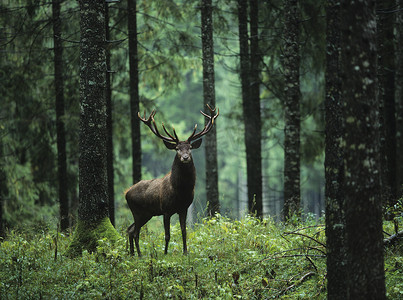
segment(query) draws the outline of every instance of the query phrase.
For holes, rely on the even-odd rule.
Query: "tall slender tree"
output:
[[[327,27],[326,36],[326,71],[325,75],[326,87],[325,110],[325,128],[326,133],[325,144],[325,186],[326,208],[327,259],[328,299],[347,299],[347,289],[345,235],[345,208],[343,191],[344,173],[343,150],[342,146],[343,133],[342,101],[340,79],[340,9],[338,0],[332,0],[327,2],[326,11]]]
[[[246,154],[247,174],[248,204],[248,213],[261,217],[263,213],[262,210],[262,183],[261,160],[260,107],[259,96],[255,93],[252,94],[259,97],[252,98],[251,77],[251,59],[249,45],[248,22],[248,0],[238,0],[239,44],[240,42],[240,74],[242,93],[242,104],[243,108],[245,149]],[[255,89],[259,82],[253,82],[253,88]],[[256,47],[256,39],[254,45]]]
[[[250,46],[250,97],[250,101],[248,111],[248,122],[250,125],[246,131],[248,131],[248,135],[247,139],[250,149],[253,149],[253,153],[249,153],[249,158],[252,170],[249,171],[253,175],[252,182],[248,184],[253,186],[252,191],[254,191],[254,211],[256,211],[256,216],[261,217],[263,216],[263,200],[262,177],[262,165],[261,142],[261,130],[262,124],[261,120],[260,97],[260,91],[261,55],[259,47],[259,0],[249,0]]]
[[[139,91],[139,74],[138,63],[139,65],[138,50],[137,19],[136,0],[128,0],[128,5],[127,9],[128,13],[128,22],[129,64],[130,68],[129,72],[130,84],[130,105],[131,127],[132,153],[132,169],[133,183],[136,183],[141,180],[141,166],[142,162],[141,157],[141,144],[140,125],[140,121],[137,116],[139,109],[140,102]]]
[[[67,251],[67,255],[74,256],[79,255],[84,248],[90,251],[96,250],[97,240],[104,238],[114,241],[120,237],[111,223],[108,214],[108,202],[106,160],[106,111],[105,90],[106,86],[105,25],[105,3],[95,0],[80,0],[80,30],[81,34],[80,45],[80,104],[81,112],[80,116],[79,157],[79,198],[78,221],[74,237]]]
[[[398,11],[396,14],[396,63],[395,85],[396,113],[396,136],[401,137],[403,136],[403,0],[398,0]],[[403,139],[399,137],[396,141],[396,152],[397,156],[396,158],[397,176],[396,174],[397,180],[396,184],[397,186],[397,194],[398,198],[403,197]]]
[[[213,23],[213,9],[211,0],[203,0],[201,3],[201,28],[203,71],[203,96],[205,106],[209,104],[212,108],[216,106],[215,102],[215,86],[214,63]],[[208,213],[211,217],[220,212],[218,184],[217,150],[217,139],[216,126],[215,125],[205,139],[206,180],[206,193],[208,204]]]
[[[3,132],[5,128],[5,125],[1,131],[0,129],[0,237],[5,237],[5,227],[4,216],[3,216],[5,200],[7,193],[6,173],[5,169],[6,165],[3,158],[4,156],[4,136]],[[5,30],[0,30],[0,52],[5,54],[6,50],[4,41],[6,41]],[[5,116],[5,111],[0,113],[0,120],[4,120]],[[3,67],[4,58],[1,55],[0,60],[0,66]],[[0,92],[3,92],[4,92],[3,81],[0,85]],[[3,25],[2,19],[0,14],[0,24]],[[5,97],[4,93],[3,93],[3,97]]]
[[[6,173],[3,168],[3,164],[4,163],[0,164],[0,213],[0,238],[5,237],[5,224],[3,216],[4,206],[5,199],[7,194]],[[4,155],[3,152],[3,141],[4,140],[0,139],[0,159],[2,159]]]
[[[343,186],[345,198],[346,222],[347,270],[348,278],[347,299],[385,299],[384,257],[383,248],[381,191],[380,172],[379,137],[379,125],[376,72],[377,68],[377,52],[375,0],[353,1],[341,0],[340,23],[342,28],[341,35],[341,75],[342,97],[345,102],[343,115],[345,120],[345,140],[344,144],[345,182]]]
[[[60,13],[61,4],[61,0],[53,0],[52,3],[53,25],[54,57],[54,71],[55,81],[54,79],[55,93],[56,119],[57,145],[58,177],[58,189],[60,213],[60,230],[65,231],[69,226],[69,204],[68,200],[67,173],[66,150],[66,139],[64,121],[63,119],[65,111],[64,102],[64,89],[63,66],[63,54],[62,33]]]
[[[287,220],[293,215],[299,213],[300,207],[300,98],[299,69],[300,65],[299,42],[300,31],[299,26],[300,19],[299,15],[298,0],[286,0],[284,4],[284,34],[283,32],[284,46],[283,69],[285,79],[284,86],[284,108],[285,112],[284,143],[284,219]]]
[[[112,102],[111,75],[111,54],[108,46],[106,48],[106,87],[105,91],[106,105],[106,134],[107,142],[106,140],[107,154],[107,177],[108,197],[109,199],[108,203],[109,217],[113,226],[115,226],[115,211],[114,188],[114,166],[113,143],[113,124],[112,113],[113,109]],[[110,42],[109,14],[109,8],[107,0],[105,3],[105,35],[106,43]]]

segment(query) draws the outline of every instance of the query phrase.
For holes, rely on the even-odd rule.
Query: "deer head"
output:
[[[197,123],[195,126],[191,135],[184,141],[180,141],[173,127],[173,135],[169,133],[163,123],[162,124],[163,129],[168,136],[161,135],[156,125],[154,117],[157,111],[153,110],[150,115],[146,120],[146,114],[144,113],[143,119],[138,112],[139,119],[148,126],[153,133],[158,137],[163,140],[166,147],[171,150],[176,150],[177,156],[182,163],[187,163],[192,162],[191,150],[199,148],[202,142],[201,137],[208,133],[212,129],[215,120],[219,114],[219,109],[217,109],[217,113],[215,115],[216,108],[212,109],[208,104],[207,106],[210,111],[210,116],[202,111],[199,112],[203,115],[209,120],[202,131],[196,133],[197,127]]]

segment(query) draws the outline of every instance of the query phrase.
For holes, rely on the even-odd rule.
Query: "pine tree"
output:
[[[114,166],[113,143],[113,134],[112,103],[111,75],[111,54],[109,48],[110,47],[106,47],[106,87],[105,91],[106,105],[106,111],[107,115],[106,120],[106,134],[107,142],[106,140],[107,154],[107,180],[108,200],[109,198],[108,205],[109,217],[112,223],[115,227],[115,211],[114,188]],[[109,13],[108,2],[105,2],[105,35],[106,43],[110,43]]]
[[[106,86],[105,23],[105,4],[96,0],[85,1],[80,2],[80,26],[81,32],[80,55],[80,102],[81,112],[80,116],[79,169],[79,197],[78,222],[73,240],[67,251],[67,255],[72,256],[79,255],[84,248],[90,251],[95,251],[98,240],[104,238],[114,241],[120,237],[109,220],[108,211],[108,202],[106,160],[106,111],[105,90]]]
[[[140,121],[137,116],[140,104],[139,89],[139,64],[137,30],[137,21],[136,0],[128,0],[127,13],[128,11],[128,23],[129,55],[129,62],[130,68],[129,73],[130,81],[130,107],[131,129],[132,155],[132,169],[133,183],[136,183],[141,180],[141,166],[142,162],[141,155],[141,144],[140,125]]]
[[[403,137],[403,0],[398,1],[399,7],[398,11],[396,14],[396,63],[395,86],[396,94],[395,92],[396,112],[396,136]],[[403,139],[399,137],[396,141],[396,156],[397,177],[396,181],[397,189],[397,196],[402,198],[403,190]]]
[[[214,63],[213,25],[213,9],[211,0],[203,0],[201,3],[201,30],[202,44],[203,66],[203,82],[204,106],[209,105],[213,108],[215,107],[215,86]],[[208,213],[211,217],[220,212],[218,185],[217,147],[217,139],[216,126],[214,126],[208,135],[205,136],[204,142],[206,151],[205,150],[206,168],[206,195],[208,203]]]
[[[326,88],[325,111],[326,127],[325,152],[325,179],[326,215],[327,259],[327,280],[328,278],[327,295],[328,299],[347,299],[347,289],[345,235],[345,207],[343,191],[344,175],[344,169],[342,141],[344,132],[343,126],[341,88],[340,82],[340,8],[338,4],[339,0],[328,1],[326,9],[327,27],[326,66]]]
[[[65,231],[69,226],[69,205],[67,193],[68,191],[67,182],[66,142],[64,120],[63,122],[65,108],[64,107],[64,90],[63,67],[63,52],[60,12],[60,0],[53,0],[52,3],[53,23],[54,45],[54,52],[55,90],[57,139],[58,179],[59,200],[60,212],[60,230]]]
[[[298,0],[286,0],[284,6],[285,18],[283,38],[284,36],[284,47],[283,70],[285,78],[284,87],[284,95],[285,99],[284,104],[285,113],[284,144],[284,219],[286,220],[295,214],[298,214],[300,209],[300,96],[299,73],[300,62],[299,45],[299,25],[300,19],[299,15]]]
[[[379,142],[379,127],[376,70],[377,72],[377,54],[375,0],[352,1],[341,0],[340,23],[342,28],[341,40],[342,96],[345,102],[344,112],[345,128],[344,154],[345,172],[345,182],[343,186],[345,198],[346,222],[347,274],[348,287],[347,292],[348,299],[385,299],[384,257],[383,248],[381,192]]]
[[[242,101],[244,125],[244,132],[247,172],[248,206],[249,213],[258,217],[262,217],[262,182],[261,159],[261,140],[260,104],[258,95],[255,93],[258,82],[253,82],[253,93],[251,86],[251,72],[259,72],[256,70],[251,70],[251,52],[249,48],[248,19],[248,0],[238,0],[238,6],[239,37],[240,51],[240,74],[242,93]],[[254,60],[254,68],[257,66]],[[256,81],[256,75],[252,78]],[[255,97],[252,99],[252,92]],[[257,51],[255,46],[254,51]]]
[[[395,64],[394,41],[394,11],[395,1],[389,0],[387,1],[381,1],[377,2],[378,21],[377,31],[378,41],[378,70],[379,92],[380,119],[381,161],[382,165],[381,172],[384,206],[393,206],[396,201],[397,187],[396,181],[397,175],[396,152],[396,129],[395,106]]]

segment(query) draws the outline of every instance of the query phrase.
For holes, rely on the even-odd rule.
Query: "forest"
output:
[[[398,299],[403,295],[402,257],[403,196],[403,3],[399,0],[330,1],[266,0],[127,0],[83,1],[5,0],[0,2],[0,273],[0,299],[11,299],[169,299],[223,298],[256,299],[279,298],[304,299]],[[190,158],[196,169],[196,187],[180,187],[181,193],[192,192],[193,202],[172,212],[176,213],[169,227],[171,212],[160,203],[162,214],[144,206],[136,213],[125,198],[132,184],[173,174],[181,142],[195,140]],[[133,236],[138,252],[133,256]]]

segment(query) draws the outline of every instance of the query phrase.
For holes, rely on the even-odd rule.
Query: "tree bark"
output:
[[[0,238],[5,236],[5,224],[3,216],[5,199],[8,192],[6,180],[6,172],[2,169],[4,168],[0,168]],[[4,141],[0,140],[0,158],[1,160],[4,156],[3,149],[3,142]]]
[[[299,17],[298,0],[286,0],[284,8],[285,15],[284,34],[284,58],[283,65],[285,80],[284,86],[285,108],[284,149],[284,219],[287,220],[292,216],[299,213],[300,209],[300,96],[299,73],[300,60],[299,47]]]
[[[108,196],[109,200],[108,203],[109,217],[113,226],[115,226],[115,211],[114,188],[114,166],[113,143],[113,124],[112,113],[113,109],[112,102],[111,77],[111,55],[110,50],[106,46],[106,88],[105,92],[106,104],[106,115],[107,113],[106,122],[106,136],[107,140],[106,144],[107,148],[107,184]],[[109,3],[105,2],[105,36],[107,44],[110,40],[109,19],[109,9],[108,4]]]
[[[378,37],[378,48],[379,66],[378,70],[379,90],[380,118],[381,161],[382,165],[381,172],[381,179],[382,193],[384,202],[384,206],[393,206],[396,202],[397,187],[396,182],[397,173],[396,154],[396,129],[395,106],[395,65],[394,42],[394,17],[393,13],[395,5],[395,1],[388,0],[388,1],[377,1],[378,21],[378,27],[377,31]]]
[[[327,261],[327,295],[328,299],[347,299],[346,253],[345,242],[345,207],[343,191],[344,173],[343,150],[341,142],[344,134],[343,128],[342,105],[340,78],[340,9],[338,0],[327,1],[326,12],[327,26],[326,63],[326,71],[325,75],[326,87],[325,112],[325,181],[326,213]]]
[[[66,151],[66,139],[64,123],[64,90],[63,67],[63,48],[61,36],[62,33],[61,29],[60,8],[60,0],[53,0],[52,3],[53,25],[54,43],[54,66],[55,78],[54,82],[55,88],[56,125],[57,139],[57,150],[58,172],[58,185],[60,220],[60,228],[62,232],[68,229],[70,225],[69,218],[69,204],[68,197],[67,174]]]
[[[247,172],[248,206],[249,213],[258,217],[262,217],[262,184],[261,163],[260,128],[258,124],[260,120],[260,108],[259,103],[253,103],[257,99],[252,99],[251,84],[251,60],[249,48],[248,19],[248,0],[238,0],[239,39],[240,47],[240,74],[242,93],[243,116],[244,120],[245,134],[244,132]]]
[[[397,159],[396,157],[397,177],[397,194],[398,198],[403,196],[403,191],[403,125],[403,0],[398,0],[398,11],[396,15],[396,70],[395,79],[396,87],[395,85],[396,113],[396,132],[397,142],[396,149]]]
[[[212,0],[203,0],[201,3],[201,28],[203,64],[203,90],[204,106],[209,105],[213,108],[216,106],[215,101],[215,86],[214,63],[213,25],[212,4]],[[206,193],[208,204],[208,215],[213,216],[220,211],[218,184],[217,150],[217,141],[216,126],[214,126],[208,135],[204,137],[205,148],[206,172]]]
[[[382,219],[379,142],[377,84],[376,76],[377,66],[377,54],[375,0],[356,1],[354,2],[343,0],[341,4],[341,26],[342,88],[344,101],[345,139],[344,144],[345,182],[344,187],[346,211],[346,236],[348,281],[347,299],[385,299],[384,257],[383,248]]]
[[[130,105],[131,127],[132,153],[132,165],[133,185],[141,180],[141,166],[142,162],[140,126],[140,121],[137,116],[139,109],[140,102],[139,91],[139,74],[138,65],[139,61],[138,56],[138,52],[137,25],[136,0],[128,0],[128,5],[127,10],[128,10],[129,54],[129,61],[130,69],[129,73],[130,81]]]
[[[253,175],[252,182],[249,184],[253,184],[254,197],[254,209],[251,211],[255,211],[257,217],[263,217],[263,199],[262,176],[262,165],[261,142],[261,130],[262,124],[261,120],[260,97],[260,71],[261,55],[259,47],[259,34],[258,30],[259,24],[259,7],[258,0],[249,0],[250,8],[249,12],[250,26],[250,100],[248,112],[248,122],[251,126],[247,128],[248,134],[248,140],[249,148],[254,150],[249,154],[252,167],[250,171]]]
[[[96,0],[86,1],[80,0],[80,27],[81,31],[80,50],[80,105],[79,164],[79,197],[78,222],[73,239],[66,253],[70,256],[80,255],[83,249],[95,252],[98,239],[106,238],[112,241],[118,240],[119,236],[110,221],[108,214],[108,201],[106,159],[106,111],[105,90],[106,86],[105,25],[105,8],[104,3]]]

